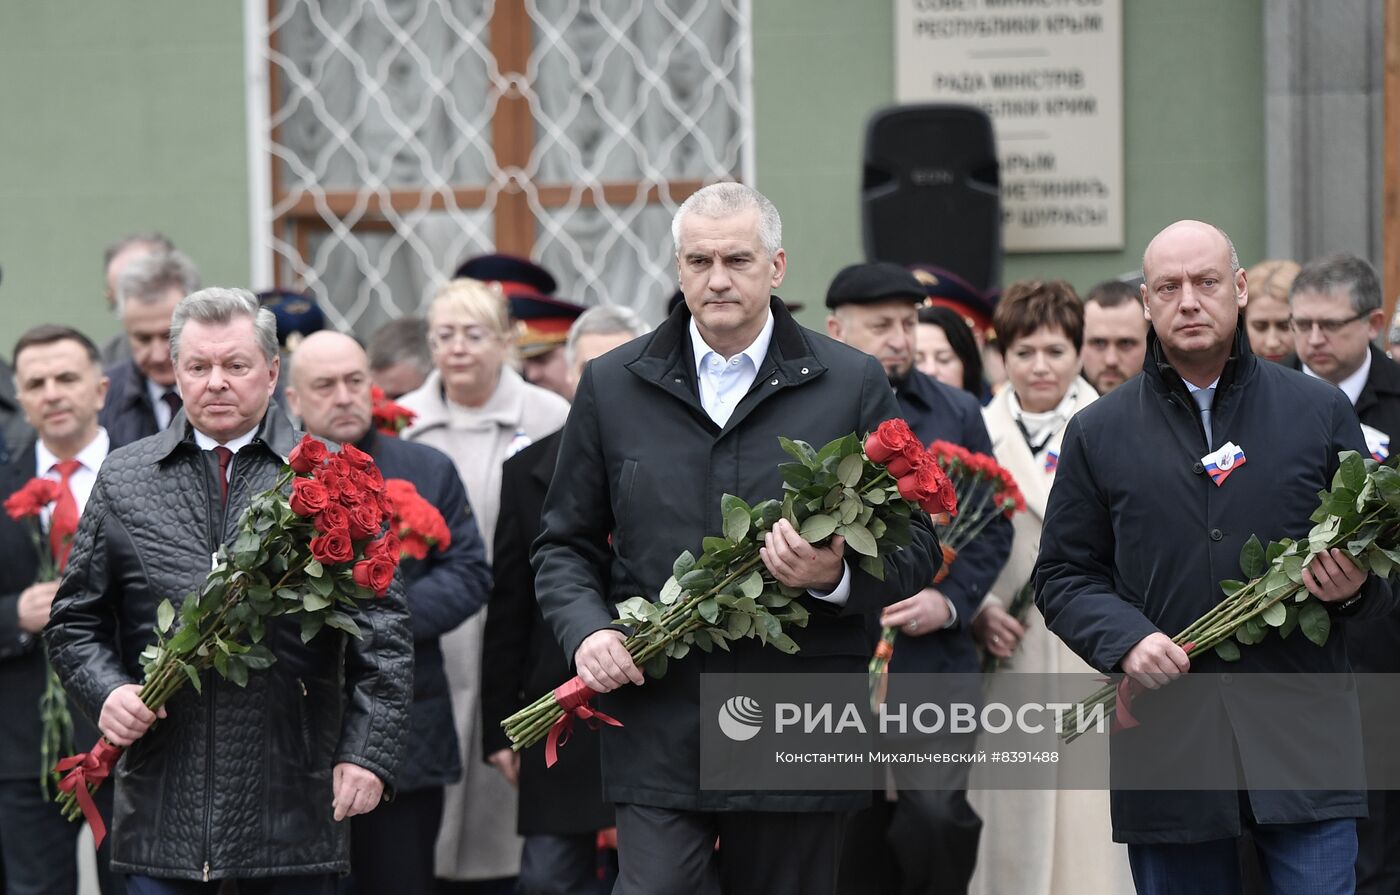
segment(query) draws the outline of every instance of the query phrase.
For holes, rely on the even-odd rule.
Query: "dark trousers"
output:
[[[616,811],[620,876],[612,895],[768,895],[828,895],[835,892],[837,868],[847,814],[838,812],[691,812],[620,803]]]
[[[1353,818],[1294,824],[1260,824],[1248,820],[1268,892],[1272,895],[1352,895],[1355,891],[1356,832]],[[1241,891],[1239,856],[1235,837],[1188,844],[1128,845],[1130,864],[1138,895],[1234,895]]]
[[[1358,856],[1356,864],[1357,880],[1357,895],[1392,895],[1400,892],[1400,791],[1379,790],[1368,792],[1369,817],[1357,820]]]
[[[334,895],[336,887],[336,877],[332,875],[315,875],[260,878],[238,880],[236,886],[237,895]],[[217,895],[226,890],[227,881],[202,882],[196,881],[165,879],[136,875],[126,877],[127,892],[131,895]]]
[[[396,895],[432,895],[436,889],[434,874],[434,851],[443,809],[443,792],[441,786],[428,789],[398,794],[392,801],[382,802],[371,812],[353,818],[351,822],[351,855],[352,873],[340,886],[341,895],[375,895],[392,892]]]
[[[599,895],[597,839],[594,833],[569,835],[529,835],[525,837],[517,886],[518,895]]]
[[[8,895],[74,895],[77,891],[77,837],[81,825],[64,820],[56,804],[49,800],[40,785],[37,774],[31,779],[0,781],[0,846]]]
[[[110,866],[111,860],[112,838],[110,834],[110,821],[113,816],[113,808],[115,783],[109,780],[93,794],[93,799],[101,815],[109,824],[109,834],[96,852],[97,881],[101,895],[125,895],[125,877],[121,874],[112,871]]]

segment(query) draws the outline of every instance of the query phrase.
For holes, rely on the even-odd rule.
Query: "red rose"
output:
[[[290,508],[297,514],[301,516],[313,516],[326,508],[329,504],[330,499],[325,485],[314,479],[299,478],[293,482],[293,488],[290,500]]]
[[[343,445],[340,451],[340,456],[349,463],[352,468],[359,470],[365,470],[375,464],[371,456],[348,443]]]
[[[349,532],[344,529],[337,529],[312,539],[310,549],[313,558],[325,564],[334,564],[348,562],[354,558],[354,551]]]
[[[349,511],[350,522],[349,526],[350,536],[356,540],[374,537],[378,535],[383,519],[377,504],[362,503]]]
[[[291,452],[288,459],[289,465],[295,473],[304,475],[310,473],[321,465],[330,453],[325,444],[309,434],[303,436],[302,440]]]
[[[395,533],[391,531],[367,545],[364,551],[365,557],[370,559],[382,556],[391,559],[399,556],[401,548],[399,539]]]
[[[339,480],[339,488],[338,501],[348,509],[352,509],[364,503],[366,495],[364,491],[353,482],[348,476]]]
[[[40,515],[45,507],[56,501],[60,495],[61,486],[59,482],[47,478],[35,477],[4,501],[5,512],[12,518],[16,520]]]
[[[902,449],[911,441],[918,442],[905,420],[895,418],[881,423],[867,438],[864,445],[866,456],[873,462],[883,464]]]
[[[396,564],[385,557],[380,556],[370,559],[362,560],[353,567],[353,579],[356,584],[374,592],[376,597],[383,597],[387,591],[392,581]]]
[[[377,464],[371,464],[370,466],[360,471],[352,479],[366,490],[377,494],[385,491],[385,480]]]
[[[917,501],[923,509],[931,515],[946,513],[950,516],[957,515],[957,496],[950,479],[936,463],[931,463],[915,471],[912,477],[915,481],[915,493],[919,496],[909,498]]]
[[[315,518],[314,523],[317,530],[323,533],[329,532],[335,529],[348,529],[350,525],[350,516],[347,510],[337,503],[329,503]]]
[[[925,462],[924,458],[927,454],[918,441],[914,439],[903,446],[886,464],[887,471],[896,478],[909,475],[920,463]]]

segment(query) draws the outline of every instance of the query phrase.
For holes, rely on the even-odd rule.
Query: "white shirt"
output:
[[[1372,363],[1371,353],[1368,348],[1360,368],[1337,385],[1344,393],[1353,405],[1357,403],[1368,378]],[[1304,363],[1301,368],[1305,374],[1318,379],[1322,378]]]
[[[222,443],[216,441],[211,437],[196,429],[194,430],[194,438],[201,450],[210,451],[221,444],[235,454],[251,443],[256,434],[256,427],[243,435]],[[231,462],[225,473],[226,479],[231,476],[232,468]]]
[[[110,448],[109,436],[104,428],[99,427],[96,435],[75,457],[82,466],[69,478],[69,486],[77,504],[80,515],[85,508],[94,486],[97,473]],[[58,481],[62,478],[54,467],[60,460],[40,440],[36,442],[36,476]],[[48,510],[44,511],[43,517],[45,526],[48,520]]]
[[[702,406],[713,421],[721,428],[725,425],[736,407],[751,387],[768,352],[774,327],[774,319],[770,309],[765,324],[756,338],[747,348],[730,358],[721,357],[703,339],[692,316],[689,326]]]
[[[145,382],[147,392],[152,404],[157,427],[160,431],[168,428],[173,419],[173,414],[163,398],[167,392],[174,391],[178,392],[175,386],[162,386],[146,378]]]
[[[770,309],[765,324],[756,338],[746,349],[728,358],[722,357],[705,342],[693,317],[689,326],[702,406],[709,417],[721,428],[725,425],[736,407],[751,387],[768,352],[774,328],[774,319]],[[842,579],[830,593],[809,589],[812,597],[843,607],[850,597],[850,566],[843,561]]]

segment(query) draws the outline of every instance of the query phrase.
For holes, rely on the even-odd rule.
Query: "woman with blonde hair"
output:
[[[1023,281],[1010,284],[996,308],[993,321],[999,343],[1004,350],[1007,385],[983,411],[997,462],[1013,474],[1025,499],[1027,509],[1013,518],[1014,536],[1010,557],[972,622],[974,636],[985,651],[1002,659],[1009,671],[1045,674],[1090,673],[1094,671],[1047,629],[1038,610],[1032,604],[1018,621],[1008,610],[1031,577],[1037,559],[1046,504],[1055,476],[1063,435],[1071,417],[1097,398],[1096,390],[1080,375],[1085,307],[1072,287],[1064,281]],[[974,769],[970,799],[986,826],[970,891],[979,895],[1113,895],[1134,891],[1125,847],[1111,842],[1109,798],[1105,790],[1043,790],[1029,791],[977,789],[979,773]],[[1070,702],[1081,696],[1070,682],[1060,701]]]
[[[1298,264],[1290,260],[1264,260],[1248,269],[1246,273],[1248,301],[1244,311],[1245,321],[1251,349],[1255,355],[1277,363],[1295,352],[1295,345],[1289,325],[1291,314],[1289,299],[1290,287],[1301,269]]]
[[[428,342],[435,368],[421,387],[399,399],[418,416],[402,436],[438,448],[452,459],[465,486],[489,557],[500,503],[501,464],[521,448],[561,428],[570,407],[559,395],[526,383],[507,361],[512,351],[511,328],[503,295],[485,283],[459,278],[443,286],[433,297],[428,312]],[[517,875],[522,842],[516,834],[516,791],[503,775],[484,763],[479,725],[481,640],[486,614],[484,610],[441,639],[465,774],[461,783],[447,787],[437,846],[437,876],[451,880],[491,880]]]

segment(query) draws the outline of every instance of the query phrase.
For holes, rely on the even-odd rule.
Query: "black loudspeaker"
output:
[[[954,104],[927,104],[890,107],[874,113],[867,123],[861,200],[864,248],[868,260],[932,265],[954,272],[982,291],[999,284],[1002,254],[999,174],[991,117],[977,107]]]

